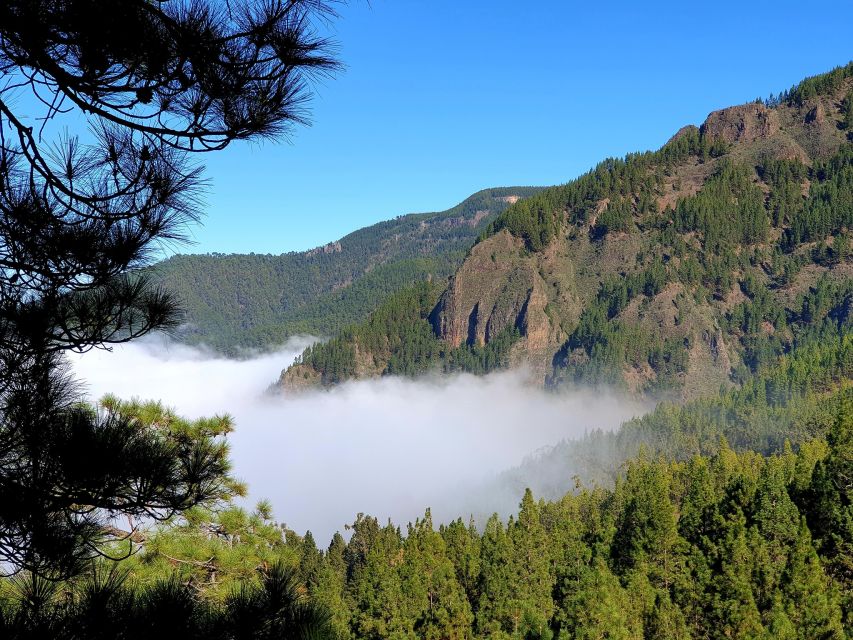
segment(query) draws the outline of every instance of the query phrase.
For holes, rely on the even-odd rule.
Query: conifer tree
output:
[[[751,576],[753,568],[754,549],[749,545],[742,521],[734,521],[729,526],[726,535],[720,546],[720,568],[715,580],[715,592],[710,613],[711,627],[717,637],[760,637],[764,630],[753,593]]]
[[[425,516],[410,526],[404,547],[405,559],[402,568],[404,594],[408,601],[409,615],[414,621],[414,630],[418,637],[426,640],[459,639],[468,637],[473,619],[466,595],[458,583],[455,568],[447,557],[444,539],[433,527],[431,514],[428,509]]]
[[[469,602],[472,606],[476,606],[479,599],[481,544],[480,536],[474,522],[473,517],[467,528],[461,518],[440,529],[445,542],[447,555],[455,568],[458,582],[464,591]]]
[[[751,519],[756,523],[761,543],[760,547],[761,555],[755,559],[761,579],[759,599],[774,592],[778,587],[782,572],[787,560],[787,553],[798,536],[800,513],[790,497],[786,484],[780,459],[767,462],[762,472],[754,500],[754,512]]]
[[[830,572],[839,577],[845,587],[842,595],[846,623],[853,622],[853,479],[853,398],[847,396],[842,399],[837,409],[836,419],[828,435],[829,453],[826,459],[816,463],[811,488],[805,492],[806,502],[804,508],[817,545],[826,561]]]
[[[412,633],[414,622],[408,615],[400,570],[404,558],[403,545],[399,530],[390,523],[377,531],[363,558],[363,562],[358,565],[353,576],[353,610],[354,626],[357,637],[378,640],[388,638],[402,638]]]
[[[515,577],[511,569],[512,555],[512,546],[503,524],[497,514],[493,514],[486,523],[482,537],[481,550],[481,576],[479,592],[480,596],[477,609],[477,627],[480,634],[489,635],[511,634],[516,632],[520,623],[521,612],[511,606],[512,581]]]
[[[337,638],[341,640],[346,640],[351,637],[351,599],[347,591],[347,578],[346,563],[344,556],[346,549],[346,543],[340,533],[336,532],[324,556],[311,594],[313,599],[320,605],[325,607],[331,614],[330,624]]]
[[[577,574],[570,588],[564,588],[564,599],[558,604],[561,612],[561,629],[558,638],[574,638],[588,640],[603,638],[611,638],[615,640],[638,640],[643,637],[642,626],[634,612],[627,593],[618,580],[601,558],[597,558],[591,565],[584,565]]]
[[[842,626],[842,614],[833,591],[827,588],[827,580],[819,558],[814,548],[809,530],[804,520],[800,527],[784,574],[783,591],[787,600],[786,612],[791,622],[797,630],[798,637],[804,640],[808,638],[830,638],[842,640],[845,635]]]
[[[223,149],[233,141],[273,137],[303,121],[308,78],[335,68],[323,40],[312,33],[312,18],[326,10],[322,2],[270,0],[151,2],[147,0],[10,0],[0,4],[0,65],[5,79],[0,94],[0,563],[5,571],[29,570],[56,578],[75,575],[103,548],[105,524],[117,516],[165,518],[216,497],[227,469],[206,439],[176,441],[168,432],[112,412],[97,414],[76,407],[77,393],[63,368],[61,354],[126,341],[178,322],[175,300],[138,272],[162,244],[183,239],[186,225],[199,219],[200,170],[189,154]],[[87,139],[50,139],[68,112],[85,119],[93,134]],[[18,100],[28,91],[31,97],[22,109]]]
[[[309,588],[317,582],[322,561],[322,554],[317,547],[315,540],[311,532],[307,531],[301,542],[300,547],[299,574],[301,579]]]
[[[623,486],[625,505],[617,523],[617,529],[614,541],[614,561],[619,571],[626,572],[642,563],[648,567],[649,577],[655,586],[668,589],[673,583],[681,565],[681,539],[678,533],[675,508],[669,496],[671,478],[669,470],[662,464],[642,460],[630,466]]]
[[[526,624],[528,635],[532,637],[541,637],[547,628],[554,609],[552,594],[554,586],[554,577],[552,569],[552,556],[547,534],[541,520],[541,506],[533,497],[532,491],[528,488],[524,493],[517,518],[509,530],[509,535],[512,546],[512,606],[521,612]]]

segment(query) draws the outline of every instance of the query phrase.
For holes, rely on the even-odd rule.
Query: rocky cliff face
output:
[[[454,348],[464,343],[482,345],[499,332],[509,326],[521,327],[521,311],[533,287],[533,278],[531,260],[524,256],[523,245],[520,240],[504,233],[474,247],[464,265],[451,279],[447,289],[433,313],[431,319],[437,335]]]
[[[768,108],[762,104],[753,103],[728,108],[712,112],[700,129],[701,133],[712,140],[720,140],[727,143],[747,143],[770,137],[778,133],[780,128],[779,116],[776,111]]]
[[[644,268],[656,249],[653,234],[641,228],[633,233],[612,233],[602,240],[592,240],[590,231],[610,201],[603,198],[586,224],[577,227],[568,223],[568,211],[558,236],[541,252],[526,251],[523,241],[504,230],[477,244],[452,279],[430,319],[437,334],[451,346],[483,344],[505,327],[515,326],[523,337],[516,347],[515,360],[526,363],[545,380],[554,374],[554,363],[570,367],[584,359],[583,353],[565,352],[564,342],[576,325],[582,309],[591,302],[603,280],[625,277]],[[724,142],[728,147],[727,157],[746,163],[765,161],[769,158],[796,159],[808,164],[837,150],[845,138],[838,130],[838,114],[842,92],[814,99],[801,106],[770,108],[757,102],[712,112],[699,129],[691,125],[681,129],[669,142],[697,133],[710,141]],[[688,398],[729,383],[732,372],[740,363],[740,355],[720,323],[740,292],[736,285],[718,301],[697,301],[678,284],[671,284],[655,295],[637,297],[615,319],[647,332],[682,342],[687,353],[686,365],[681,376],[682,397]],[[655,203],[660,211],[673,207],[681,199],[697,194],[722,159],[704,161],[688,160],[668,170]],[[632,388],[640,388],[656,375],[648,366],[624,371],[625,383]],[[804,290],[815,274],[802,273],[787,287],[792,290]]]
[[[558,352],[575,326],[582,309],[593,299],[598,283],[608,276],[635,271],[636,257],[647,245],[626,234],[595,244],[584,238],[560,238],[540,254],[526,254],[520,241],[504,231],[477,245],[451,281],[431,317],[436,334],[453,347],[486,343],[506,327],[517,327],[522,337],[515,349],[514,363],[526,366],[543,382],[552,377]],[[738,362],[716,320],[713,310],[697,304],[684,293],[680,285],[672,284],[650,299],[636,299],[620,313],[619,319],[668,337],[678,337],[689,351],[688,364],[682,382],[685,398],[728,383],[732,368]],[[625,370],[625,380],[628,387],[638,391],[656,376],[651,368]]]
[[[543,378],[548,373],[550,358],[567,336],[561,325],[561,319],[578,317],[579,305],[574,288],[570,284],[574,267],[565,255],[552,250],[539,254],[529,254],[520,240],[503,231],[476,245],[463,265],[452,278],[430,319],[436,334],[453,348],[463,345],[484,345],[507,328],[516,328],[522,337],[514,350],[514,363],[530,367]]]

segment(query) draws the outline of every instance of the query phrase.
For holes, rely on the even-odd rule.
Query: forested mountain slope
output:
[[[853,332],[833,338],[808,341],[772,362],[764,364],[742,387],[730,387],[683,404],[661,403],[647,415],[628,421],[613,433],[592,429],[583,439],[562,442],[529,458],[516,468],[506,472],[483,493],[479,507],[490,513],[489,503],[503,495],[519,495],[527,486],[543,497],[556,499],[574,487],[574,478],[604,486],[610,485],[621,475],[624,462],[643,453],[672,460],[685,460],[695,455],[714,455],[724,442],[736,451],[753,451],[764,455],[779,454],[827,434],[842,407],[853,407]]]
[[[294,334],[332,335],[348,324],[362,320],[392,293],[415,282],[430,279],[443,281],[452,274],[475,239],[498,214],[517,201],[540,191],[535,187],[513,187],[482,190],[445,212],[406,215],[358,230],[336,241],[310,251],[278,255],[238,254],[177,255],[156,265],[151,271],[154,277],[179,298],[186,312],[185,325],[178,335],[187,342],[201,342],[227,352],[237,352],[241,347],[262,348],[277,345]]]
[[[687,399],[746,378],[820,329],[835,335],[849,329],[853,267],[849,249],[853,212],[853,63],[807,80],[778,97],[712,112],[701,127],[685,126],[660,150],[607,160],[579,179],[515,203],[488,225],[432,309],[407,307],[412,295],[389,301],[379,317],[309,351],[279,381],[285,386],[316,381],[332,383],[348,377],[445,367],[450,357],[464,370],[460,352],[492,355],[469,359],[474,369],[525,363],[544,381],[555,384],[566,381],[621,386],[635,392],[669,392]],[[407,318],[405,327],[393,323],[394,336],[380,326],[389,317]]]

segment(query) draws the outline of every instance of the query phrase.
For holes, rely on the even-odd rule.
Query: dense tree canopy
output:
[[[163,531],[130,566],[135,580],[163,574],[168,560],[178,560],[177,572],[184,580],[189,574],[207,602],[229,604],[221,589],[235,575],[248,575],[256,589],[265,583],[245,568],[260,558],[284,561],[314,600],[328,608],[338,638],[729,638],[734,637],[845,638],[853,618],[850,534],[852,510],[850,490],[851,395],[847,393],[833,400],[821,399],[827,410],[827,423],[795,448],[788,443],[771,455],[733,449],[724,438],[717,439],[714,453],[681,455],[673,462],[642,449],[626,461],[615,483],[576,490],[548,501],[536,499],[530,489],[524,492],[517,512],[505,520],[494,514],[477,525],[458,519],[439,526],[428,511],[405,528],[360,514],[352,525],[349,542],[337,533],[322,552],[309,532],[304,537],[271,525],[264,507],[249,515],[227,511],[212,515],[200,514],[180,533]],[[197,525],[214,516],[224,534],[205,539]],[[724,432],[733,436],[750,423],[749,417]],[[665,429],[665,421],[653,415],[649,427]],[[709,447],[717,434],[707,433]]]

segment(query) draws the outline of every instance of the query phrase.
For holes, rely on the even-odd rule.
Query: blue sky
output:
[[[363,226],[406,213],[447,209],[482,187],[513,185],[551,185],[568,181],[605,157],[658,147],[685,123],[700,124],[709,111],[784,90],[804,77],[825,71],[853,58],[853,2],[827,3],[818,10],[803,2],[636,2],[381,0],[353,0],[327,28],[337,43],[345,70],[334,79],[323,81],[311,106],[313,126],[293,131],[290,142],[238,145],[206,158],[210,187],[204,224],[191,231],[196,243],[180,251],[281,253],[315,247]]]

